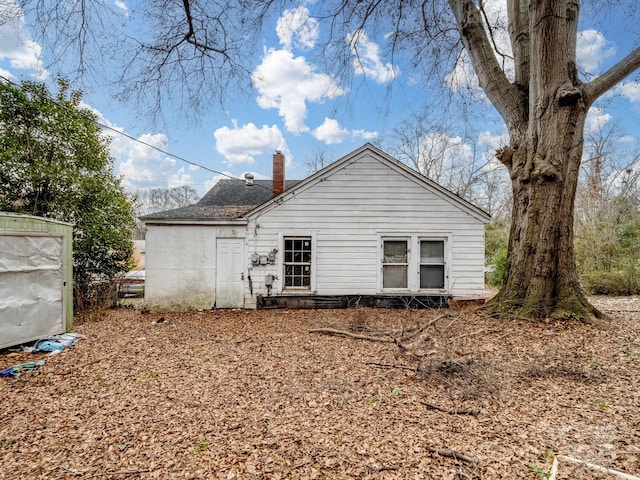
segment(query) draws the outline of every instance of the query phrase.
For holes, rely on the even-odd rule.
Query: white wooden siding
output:
[[[450,263],[447,267],[450,291],[454,294],[481,293],[484,288],[484,223],[446,198],[388,165],[370,153],[366,152],[359,157],[315,184],[299,190],[271,209],[259,210],[249,218],[247,238],[247,253],[265,254],[275,248],[281,249],[277,235],[303,230],[315,232],[316,262],[312,267],[317,295],[380,293],[377,281],[381,266],[378,247],[380,235],[416,235],[420,237],[445,236],[449,238]],[[254,293],[264,293],[264,275],[268,273],[278,276],[271,293],[282,293],[282,273],[276,265],[256,266],[252,268]]]

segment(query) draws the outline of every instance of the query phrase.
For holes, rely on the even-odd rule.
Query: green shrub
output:
[[[494,286],[499,286],[503,285],[506,272],[507,248],[508,247],[504,246],[496,251],[492,259],[492,267],[485,275],[485,280],[487,284]]]
[[[583,287],[588,294],[597,295],[635,295],[640,294],[640,277],[636,272],[627,270],[621,271],[597,271],[587,274],[583,274],[581,277]]]

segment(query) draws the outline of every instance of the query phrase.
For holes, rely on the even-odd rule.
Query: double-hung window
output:
[[[284,255],[283,259],[284,275],[284,288],[291,289],[311,289],[312,247],[312,241],[311,237],[295,237],[284,237],[283,241],[284,245]]]
[[[420,289],[442,289],[445,285],[445,264],[444,241],[440,240],[420,240]]]
[[[388,289],[408,289],[408,277],[409,255],[408,239],[390,239],[383,241],[383,263],[382,267],[383,275],[383,288]]]
[[[399,291],[416,292],[426,290],[442,290],[447,288],[447,236],[437,237],[421,237],[418,233],[399,236],[381,236],[381,280],[379,284],[384,291]]]

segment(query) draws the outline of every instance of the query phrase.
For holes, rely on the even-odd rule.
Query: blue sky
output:
[[[253,89],[247,97],[236,96],[222,110],[213,108],[196,124],[168,117],[163,128],[154,127],[151,121],[141,120],[133,109],[108,97],[98,88],[85,92],[84,101],[99,114],[103,122],[120,131],[207,168],[241,178],[245,172],[252,172],[259,178],[270,178],[272,153],[277,149],[283,150],[287,159],[287,178],[302,178],[310,173],[306,164],[313,151],[322,148],[336,159],[365,143],[380,141],[384,149],[392,129],[414,108],[423,104],[424,88],[415,81],[408,66],[399,56],[394,65],[383,55],[385,38],[369,38],[366,31],[360,33],[358,46],[361,61],[352,63],[355,84],[345,85],[313,62],[319,41],[326,33],[310,15],[309,8],[302,3],[297,7],[285,11],[273,23],[260,45],[252,73]],[[165,188],[190,184],[202,195],[220,176],[188,164],[121,136],[113,134],[112,153],[116,160],[115,169],[131,192],[139,188]],[[46,56],[22,19],[0,26],[0,74],[15,81],[30,78],[49,80],[54,75],[43,67]],[[619,140],[629,152],[640,147],[640,88],[637,75],[626,80],[613,91],[590,113],[587,130],[599,125],[616,123],[621,127]],[[596,76],[629,52],[640,40],[633,30],[611,28],[605,31],[585,25],[579,36],[578,58],[581,69]],[[478,129],[478,144],[489,151],[499,147],[505,130],[497,115],[491,109]],[[460,61],[444,80],[448,89],[477,89],[473,74],[465,63]],[[126,0],[115,0],[113,9],[124,18],[129,12]],[[0,5],[11,6],[15,0],[0,0]],[[495,14],[500,15],[499,1],[487,2],[496,6]],[[442,132],[443,138],[454,138],[456,133]],[[390,97],[388,90],[391,81],[394,87]]]

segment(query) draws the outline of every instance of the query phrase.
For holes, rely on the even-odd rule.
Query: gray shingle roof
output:
[[[140,217],[143,221],[157,219],[222,219],[237,218],[255,207],[264,203],[272,198],[272,180],[254,180],[254,184],[250,186],[242,179],[222,179],[217,182],[196,204],[171,210],[154,213]],[[286,180],[285,190],[297,184],[300,180]]]

